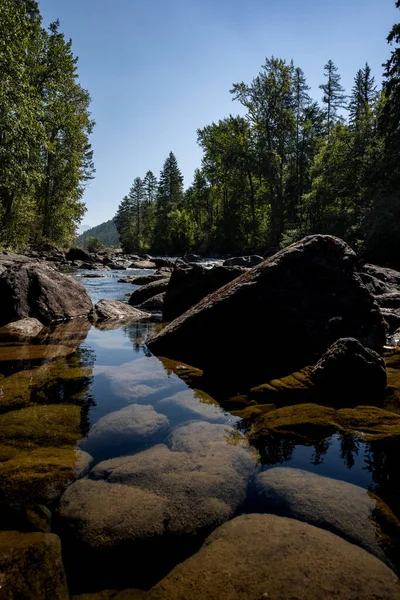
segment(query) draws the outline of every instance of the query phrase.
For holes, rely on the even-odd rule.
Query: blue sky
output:
[[[274,56],[294,61],[305,72],[313,97],[319,100],[322,94],[317,85],[323,82],[323,66],[330,57],[336,63],[347,91],[351,90],[355,73],[368,61],[377,80],[381,82],[382,66],[390,52],[386,37],[391,27],[400,17],[393,0],[203,0],[39,0],[44,26],[59,17],[62,31],[73,40],[73,51],[79,58],[80,82],[92,95],[92,114],[97,124],[91,139],[95,155],[96,177],[86,190],[84,198],[88,209],[83,221],[84,226],[94,226],[113,217],[121,199],[128,191],[135,177],[142,176],[150,169],[158,176],[169,151],[175,152],[187,187],[191,183],[194,170],[201,162],[201,151],[196,142],[198,128],[241,110],[229,93],[233,82],[249,82],[259,71],[265,57]]]

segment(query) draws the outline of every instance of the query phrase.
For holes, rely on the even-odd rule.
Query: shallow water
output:
[[[93,456],[92,468],[102,461],[139,453],[159,444],[164,445],[179,426],[196,421],[220,424],[240,429],[240,419],[225,411],[209,396],[193,389],[149,352],[145,342],[159,327],[158,321],[144,321],[111,329],[91,326],[84,322],[75,321],[45,331],[30,345],[0,340],[0,420],[9,413],[21,416],[20,409],[31,410],[31,406],[40,406],[39,420],[57,417],[46,415],[46,408],[59,404],[81,408],[81,416],[68,447],[77,447]],[[300,445],[280,437],[271,437],[265,446],[252,453],[256,471],[265,470],[278,465],[301,469],[352,483],[376,493],[399,515],[400,479],[397,464],[397,441],[367,443],[352,436],[341,436],[337,434],[313,446]],[[45,504],[57,513],[58,493],[48,498],[38,495],[36,483],[30,486],[29,473],[24,480],[13,482],[14,487],[0,498],[0,506],[7,516],[0,520],[3,528],[16,523],[21,528],[35,528],[37,524],[24,521],[24,501],[20,491],[28,480],[27,504]],[[83,270],[73,276],[85,285],[94,303],[103,298],[125,300],[138,286],[117,282],[126,275],[147,274],[154,271],[107,271],[102,278],[88,278]],[[33,447],[21,426],[12,439],[0,422],[0,485],[2,481],[1,469],[28,452],[41,452],[56,442],[48,442],[46,431],[38,433]],[[133,405],[146,416],[158,415],[159,424],[147,434],[125,431],[121,423]],[[52,468],[59,481],[59,463],[54,463],[46,472],[52,485]],[[67,442],[62,442],[62,450],[66,452]],[[10,481],[7,473],[2,482]],[[83,582],[82,589],[91,588]],[[249,504],[243,510],[252,510]],[[135,412],[134,425],[138,422]]]

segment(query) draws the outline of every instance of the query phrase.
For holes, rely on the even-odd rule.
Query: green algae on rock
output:
[[[60,539],[56,535],[47,533],[23,533],[16,531],[2,531],[0,535],[0,593],[2,600],[31,599],[68,600],[69,597],[62,560]]]
[[[177,375],[191,387],[198,387],[203,378],[203,370],[191,366],[184,363],[163,357],[157,357],[159,361],[163,364],[168,373],[173,373]]]

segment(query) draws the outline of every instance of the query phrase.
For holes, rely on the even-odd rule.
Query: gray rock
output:
[[[386,562],[382,531],[373,516],[377,506],[377,501],[368,491],[358,486],[342,481],[322,476],[298,469],[278,467],[264,471],[256,476],[255,484],[257,493],[257,505],[261,511],[273,513],[306,522],[317,527],[330,531],[352,543],[363,548],[380,559]]]
[[[149,260],[138,260],[140,261],[135,261],[130,264],[129,267],[131,269],[156,269],[157,265],[153,262]]]
[[[257,255],[250,255],[248,256],[234,257],[227,259],[223,262],[223,266],[238,266],[243,267],[250,268],[259,264],[264,261],[264,257]]]
[[[157,403],[157,407],[160,411],[165,413],[170,416],[175,416],[181,419],[193,419],[206,420],[212,422],[225,423],[232,419],[231,415],[226,414],[218,403],[206,393],[197,390],[187,389],[178,392],[171,396],[163,399]]]
[[[64,275],[43,263],[24,263],[20,265],[11,266],[0,278],[0,294],[2,305],[0,317],[0,324],[4,324],[30,317],[36,318],[44,324],[88,315],[92,309],[92,303],[84,287],[72,278]]]
[[[161,279],[147,284],[135,290],[130,297],[129,302],[130,305],[135,306],[141,305],[144,302],[150,298],[164,292],[168,288],[169,277],[165,277]]]
[[[153,312],[162,312],[164,304],[166,294],[167,293],[163,292],[151,297],[146,300],[146,301],[139,305],[138,309]]]
[[[161,434],[166,434],[169,426],[169,422],[167,417],[156,412],[152,406],[146,405],[132,404],[125,408],[111,413],[103,417],[96,423],[92,427],[87,438],[83,439],[80,443],[80,447],[90,453],[96,455],[99,451],[103,451],[109,457],[118,455],[118,451],[123,448],[125,453],[134,451],[136,447],[144,444],[154,442],[154,439]]]
[[[394,600],[399,598],[397,577],[386,565],[360,548],[328,532],[295,520],[269,515],[244,515],[229,521],[212,533],[198,553],[179,565],[149,592],[149,600],[201,600],[218,598],[218,600],[260,600],[264,598],[274,600],[338,600]]]
[[[102,299],[94,306],[94,318],[98,320],[115,320],[134,321],[149,318],[149,314],[139,310],[121,301]]]
[[[28,318],[18,320],[8,324],[0,329],[0,335],[8,335],[14,337],[20,337],[27,338],[36,337],[43,328],[43,324],[37,319],[28,317]]]
[[[23,533],[16,531],[2,531],[0,535],[0,595],[2,600],[36,600],[40,599],[69,600],[69,595],[62,560],[60,539],[56,535],[47,533]]]

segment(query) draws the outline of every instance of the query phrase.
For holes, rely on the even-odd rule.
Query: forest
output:
[[[400,24],[395,24],[386,39],[392,47],[383,69],[383,82],[377,84],[367,63],[355,73],[353,89],[347,94],[341,83],[341,77],[333,60],[328,60],[321,75],[321,103],[311,98],[305,75],[299,65],[275,57],[267,58],[260,71],[250,83],[234,83],[229,93],[245,108],[245,116],[230,116],[197,130],[197,140],[203,151],[202,165],[195,171],[192,184],[185,190],[176,157],[170,152],[158,178],[149,170],[144,176],[135,178],[129,192],[121,201],[115,219],[122,246],[128,252],[144,251],[173,255],[191,251],[207,255],[233,253],[268,252],[314,233],[329,233],[343,238],[367,259],[382,264],[400,265]]]
[[[77,60],[71,49],[71,40],[66,40],[56,20],[47,30],[43,27],[37,1],[32,0],[0,0],[0,70],[1,74],[0,95],[0,246],[17,250],[47,244],[63,247],[69,246],[76,234],[76,228],[86,210],[82,198],[86,182],[94,176],[93,156],[89,140],[94,124],[89,112],[90,94],[78,83]]]
[[[146,252],[175,255],[190,251],[205,255],[254,252],[266,254],[312,233],[330,233],[343,238],[366,259],[378,263],[400,267],[400,26],[398,22],[388,34],[388,58],[382,67],[383,81],[375,81],[368,64],[360,65],[351,90],[344,90],[337,66],[330,58],[321,70],[320,99],[312,98],[305,74],[294,62],[275,57],[267,58],[253,81],[234,83],[230,91],[233,100],[240,104],[242,115],[232,115],[197,129],[197,139],[204,155],[190,185],[186,190],[176,157],[170,152],[158,177],[150,170],[137,176],[119,205],[114,219],[122,248],[127,252]],[[94,175],[93,154],[89,140],[94,124],[90,111],[90,93],[79,85],[77,61],[56,20],[45,30],[36,0],[3,0],[0,4],[0,66],[2,74],[0,89],[0,247],[17,250],[47,244],[65,248],[72,244],[85,210],[83,197],[86,184]]]

